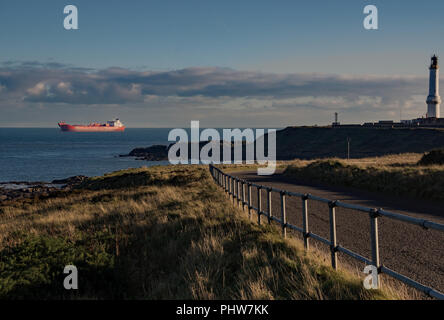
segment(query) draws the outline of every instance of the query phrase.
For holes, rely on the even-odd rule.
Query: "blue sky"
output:
[[[337,110],[346,122],[385,119],[399,120],[400,112],[405,118],[421,116],[425,111],[425,96],[427,92],[427,67],[431,54],[444,52],[444,2],[428,0],[423,2],[394,0],[374,1],[344,0],[278,1],[166,1],[26,1],[0,2],[0,98],[1,126],[52,126],[57,120],[76,121],[105,120],[109,117],[120,116],[129,126],[185,126],[192,120],[201,120],[205,126],[257,126],[274,127],[331,122],[333,113]],[[366,4],[375,4],[379,10],[379,31],[368,31],[363,28],[363,9]],[[72,3],[79,8],[79,30],[68,31],[63,28],[63,7]]]

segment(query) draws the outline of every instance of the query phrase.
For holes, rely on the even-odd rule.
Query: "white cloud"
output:
[[[57,89],[61,92],[63,92],[69,95],[72,95],[73,93],[72,89],[71,88],[71,84],[68,82],[64,82],[62,81],[57,84]]]
[[[39,82],[34,86],[26,91],[28,94],[38,96],[46,92],[46,87],[45,82]]]
[[[144,109],[159,112],[170,112],[176,115],[181,111],[190,115],[204,112],[207,118],[213,114],[219,117],[231,117],[230,113],[250,115],[254,112],[264,116],[279,117],[285,121],[296,112],[317,115],[322,111],[326,114],[342,110],[356,114],[368,112],[379,112],[383,114],[398,113],[401,108],[408,114],[420,116],[425,106],[425,97],[427,93],[428,79],[414,76],[395,76],[314,74],[304,73],[279,74],[239,71],[223,68],[193,68],[164,72],[140,72],[119,68],[96,70],[69,67],[60,64],[48,65],[31,62],[23,66],[11,66],[0,68],[0,105],[6,105],[10,108],[19,107],[26,103],[31,107],[38,104],[80,106],[92,109],[104,105],[136,110]]]

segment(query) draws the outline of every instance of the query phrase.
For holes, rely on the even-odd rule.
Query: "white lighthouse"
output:
[[[426,102],[428,106],[427,113],[427,118],[440,118],[440,107],[441,99],[439,95],[439,71],[438,58],[435,54],[432,58],[432,62],[430,67],[429,94],[427,98]]]

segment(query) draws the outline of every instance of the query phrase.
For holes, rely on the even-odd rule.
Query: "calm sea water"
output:
[[[0,182],[15,181],[45,181],[49,182],[55,179],[61,179],[76,175],[97,176],[105,173],[127,168],[164,164],[169,162],[153,162],[141,161],[130,158],[119,158],[118,154],[126,154],[136,147],[145,147],[155,144],[168,144],[168,134],[171,129],[128,129],[121,133],[78,133],[62,132],[57,128],[0,128]]]

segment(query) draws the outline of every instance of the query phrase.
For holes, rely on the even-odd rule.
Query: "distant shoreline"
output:
[[[48,197],[52,193],[59,191],[66,191],[88,179],[88,177],[79,175],[59,180],[54,180],[51,182],[38,182],[22,181],[0,182],[0,202],[5,201],[12,201],[20,199],[40,197]]]

